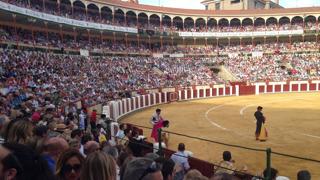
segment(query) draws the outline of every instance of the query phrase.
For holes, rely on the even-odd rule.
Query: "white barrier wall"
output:
[[[180,90],[177,92],[171,92],[153,93],[125,99],[113,101],[110,101],[107,106],[102,107],[105,109],[109,107],[109,115],[112,119],[117,120],[123,116],[131,112],[144,108],[170,102],[174,100],[174,101],[179,100],[187,100],[203,98],[207,98],[219,96],[228,96],[239,95],[239,88],[235,88],[231,86],[219,85],[220,86],[215,86],[211,88],[206,88],[204,85],[202,89],[197,88],[193,90],[190,89],[186,90]]]
[[[112,119],[117,120],[123,116],[129,113],[145,108],[152,106],[158,105],[169,102],[178,100],[179,101],[196,99],[216,97],[225,96],[238,96],[241,94],[239,85],[231,86],[222,85],[218,85],[210,88],[203,87],[203,89],[199,88],[183,90],[180,90],[176,92],[169,92],[153,93],[125,99],[114,101],[109,102],[108,107],[104,106],[104,111],[109,107],[109,114]],[[255,93],[256,95],[268,93],[277,93],[294,92],[298,92],[319,91],[320,80],[315,80],[311,81],[301,81],[279,82],[264,82],[254,83],[255,89],[256,91],[246,95],[254,94]]]

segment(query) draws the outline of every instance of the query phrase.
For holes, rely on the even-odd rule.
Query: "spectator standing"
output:
[[[175,179],[183,179],[184,175],[190,168],[190,166],[188,160],[188,155],[185,151],[185,144],[183,143],[179,143],[178,147],[178,151],[176,153],[172,154],[171,158],[175,163],[176,165],[180,166],[181,170],[178,172],[176,172]]]

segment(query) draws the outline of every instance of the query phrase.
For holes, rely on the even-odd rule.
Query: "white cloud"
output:
[[[287,8],[298,7],[305,7],[320,6],[320,0],[280,0],[280,5],[282,5],[282,6]]]

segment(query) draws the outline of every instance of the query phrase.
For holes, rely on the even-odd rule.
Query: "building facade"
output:
[[[206,10],[239,10],[258,9],[265,9],[278,8],[282,8],[279,4],[279,0],[274,1],[268,0],[206,0],[202,1],[202,3],[205,7]]]

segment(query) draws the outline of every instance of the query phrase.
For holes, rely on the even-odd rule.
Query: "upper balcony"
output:
[[[109,27],[104,25],[113,25],[108,30],[137,33],[138,29],[151,30],[166,35],[179,32],[179,36],[187,37],[189,36],[193,37],[220,36],[225,37],[238,35],[231,32],[239,33],[244,36],[262,36],[289,35],[302,34],[304,30],[319,31],[320,27],[319,23],[320,19],[320,7],[308,8],[282,9],[257,10],[235,11],[219,11],[197,10],[170,8],[142,5],[118,1],[103,2],[99,1],[82,1],[78,0],[74,1],[64,0],[30,0],[26,1],[12,0],[8,0],[5,2],[21,7],[31,9],[35,11],[53,15],[67,19],[72,19],[80,24],[91,23],[95,23],[95,26],[86,28]],[[128,31],[122,27],[133,28]],[[258,33],[241,33],[242,32],[260,32]],[[276,31],[276,33],[268,33],[268,31]],[[282,32],[284,31],[292,31],[290,32]]]

